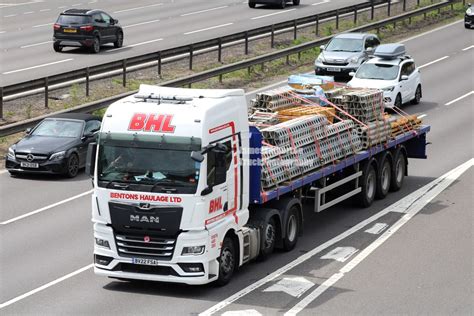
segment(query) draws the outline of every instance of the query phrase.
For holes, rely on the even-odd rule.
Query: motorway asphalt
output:
[[[260,6],[255,9],[250,9],[245,0],[223,0],[215,1],[193,0],[164,0],[160,1],[146,0],[133,1],[119,0],[17,0],[0,3],[0,58],[1,62],[0,85],[4,86],[24,81],[47,76],[70,70],[79,69],[129,57],[192,43],[288,20],[295,18],[326,11],[366,1],[360,0],[303,0],[299,6],[288,5],[285,10]],[[96,55],[74,48],[67,48],[61,53],[55,53],[52,48],[52,25],[56,20],[58,14],[67,8],[101,8],[117,19],[124,28],[124,47],[116,50],[111,46]]]
[[[246,315],[283,313],[291,309],[315,289],[314,285],[299,297],[279,291],[282,277],[299,282],[301,288],[327,281],[359,253],[363,253],[380,235],[363,233],[376,223],[389,225],[384,229],[389,232],[405,215],[395,212],[387,213],[337,242],[269,283],[250,291],[244,289],[301,256],[327,243],[340,234],[345,234],[361,222],[369,219],[450,170],[473,158],[474,45],[474,33],[459,22],[405,42],[408,51],[422,67],[423,97],[421,104],[403,108],[410,113],[426,113],[425,123],[430,124],[428,160],[409,160],[409,175],[401,191],[393,193],[366,209],[358,209],[347,202],[318,214],[312,213],[309,205],[306,211],[305,233],[294,250],[288,253],[277,252],[265,264],[253,263],[243,267],[228,286],[218,289],[211,285],[199,287],[145,282],[121,282],[95,276],[87,267],[92,261],[93,238],[90,217],[90,195],[82,196],[68,202],[7,224],[0,224],[0,306],[3,315],[26,314],[156,314],[188,315],[203,312],[242,290],[241,297],[217,312],[232,316],[237,311],[247,310]],[[472,314],[473,272],[472,224],[473,220],[473,171],[471,167],[449,187],[430,202],[415,216],[357,266],[302,310],[303,315],[325,314],[332,315],[357,314],[365,315],[386,314]],[[0,177],[1,223],[90,190],[90,180],[83,176],[72,180],[44,177],[11,178],[4,172]],[[320,258],[339,246],[339,252],[356,251],[346,262]],[[20,300],[2,308],[2,303],[16,298]],[[86,269],[71,276],[66,275],[82,268]]]

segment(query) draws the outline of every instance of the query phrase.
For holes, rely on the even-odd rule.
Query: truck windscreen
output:
[[[172,143],[168,141],[161,146],[155,142],[118,140],[99,142],[98,171],[98,186],[112,188],[111,185],[119,183],[125,184],[124,189],[128,190],[150,192],[160,192],[182,194],[195,194],[200,174],[200,164],[191,159],[191,150],[200,150],[200,145],[195,144]]]

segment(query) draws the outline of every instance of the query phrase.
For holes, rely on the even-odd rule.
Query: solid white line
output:
[[[471,91],[462,96],[455,99],[445,104],[445,106],[448,106],[469,96],[472,94],[474,94],[474,90],[472,91]]]
[[[164,39],[162,38],[158,39],[156,39],[144,42],[142,42],[125,46],[124,46],[120,48],[104,51],[107,53],[114,52],[120,50],[121,50],[129,48],[143,45],[156,42],[161,41]]]
[[[228,26],[234,24],[232,23],[225,23],[227,24],[223,24],[215,26],[202,29],[188,32],[182,34],[187,35],[188,35],[200,32],[205,31],[222,27]]]
[[[52,65],[69,61],[73,60],[73,58],[68,58],[70,59],[66,59],[54,62],[38,65],[26,68],[20,69],[15,70],[2,73],[4,75],[20,72],[33,69],[44,67],[51,65]]]
[[[441,30],[463,22],[463,20],[460,20],[455,22],[436,28],[431,30],[414,36],[408,38],[400,41],[400,43],[402,43],[416,39],[432,33],[437,32]]]
[[[251,18],[253,20],[259,19],[267,17],[276,15],[281,14],[287,13],[293,11],[297,9],[288,9],[290,10],[281,11],[274,13],[269,14],[255,17]]]
[[[474,48],[474,45],[472,45],[463,49],[462,50],[462,51],[466,51],[470,49]]]
[[[315,6],[323,4],[328,3],[331,1],[329,0],[324,0],[324,1],[311,4],[313,5],[311,6]]]
[[[63,281],[73,277],[93,267],[93,263],[88,265],[83,267],[73,272],[66,275],[46,284],[26,293],[23,294],[12,299],[1,304],[0,305],[0,309],[1,309],[15,303],[28,297],[39,292],[48,288]]]
[[[449,58],[449,56],[446,56],[442,57],[433,61],[432,61],[420,66],[417,67],[420,69],[421,69],[425,67],[429,66],[433,64],[443,60]]]
[[[227,6],[222,6],[209,9],[197,11],[183,14],[182,14],[179,16],[184,17],[186,16],[198,14],[211,11],[217,10],[229,7],[226,5]]]
[[[428,184],[411,194],[418,197],[415,201],[405,198],[395,203],[406,210],[406,214],[400,219],[389,229],[362,251],[353,259],[311,293],[299,302],[292,308],[283,315],[288,316],[294,316],[300,312],[328,289],[359,264],[387,240],[421,210],[437,196],[441,193],[474,164],[474,158],[471,159],[437,179]]]
[[[25,48],[37,46],[47,44],[53,43],[53,41],[48,41],[44,42],[32,44],[22,46],[19,48]]]
[[[119,13],[131,11],[147,8],[159,6],[163,5],[163,3],[157,3],[159,4],[155,4],[144,6],[138,7],[127,9],[115,11],[112,13]]]
[[[158,20],[155,20],[144,22],[139,23],[135,24],[134,24],[123,26],[123,28],[127,28],[143,25],[153,23],[161,21],[157,19]]]
[[[47,24],[42,24],[33,26],[33,28],[37,28],[40,27],[53,25],[55,23],[45,23]]]
[[[390,212],[400,212],[405,213],[405,210],[401,209],[400,203],[402,199],[381,211],[375,214],[333,238],[297,258],[284,266],[261,279],[255,282],[224,300],[216,304],[205,311],[199,314],[199,316],[204,316],[211,315],[221,310],[242,297],[248,294],[267,283],[277,278],[291,269],[306,261],[322,251],[330,247],[351,235],[370,224],[376,221]],[[427,185],[423,187],[403,198],[404,206],[409,206],[413,204],[423,195],[443,180],[445,176],[441,176],[441,177],[431,182],[432,186]],[[474,161],[474,159],[470,159],[471,165]]]
[[[6,225],[25,218],[39,213],[49,209],[53,208],[71,201],[90,194],[94,191],[92,190],[88,190],[90,191],[87,191],[69,198],[58,202],[47,206],[28,213],[22,215],[8,220],[0,223],[0,225]]]

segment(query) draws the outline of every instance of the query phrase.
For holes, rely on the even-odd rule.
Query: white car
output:
[[[368,88],[375,88],[383,90],[385,107],[392,108],[395,106],[399,107],[408,102],[414,104],[418,104],[422,96],[422,89],[420,72],[412,58],[405,54],[405,47],[401,44],[384,44],[378,46],[374,53],[374,58],[370,59],[359,67],[356,73],[350,73],[353,78],[346,84],[351,87]]]

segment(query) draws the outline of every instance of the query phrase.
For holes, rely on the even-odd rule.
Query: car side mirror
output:
[[[86,160],[85,173],[91,177],[93,177],[95,172],[95,160],[97,149],[97,143],[93,142],[90,142],[88,146],[87,155]]]
[[[25,131],[26,134],[30,134],[32,130],[32,128],[27,128]]]
[[[322,45],[318,48],[320,48],[320,51],[326,50],[325,49],[326,46],[325,45]]]
[[[349,72],[349,76],[354,77],[355,76],[355,72],[351,71],[353,72]]]
[[[213,188],[210,186],[207,187],[201,191],[201,196],[204,196],[209,194],[213,192]]]
[[[112,21],[113,23],[111,24],[118,24],[119,20],[118,22],[118,19],[112,19]]]
[[[409,78],[409,76],[405,75],[402,75],[400,80],[402,81],[410,79]]]
[[[365,52],[369,54],[373,53],[374,50],[373,47],[369,47],[367,48],[366,48]]]

